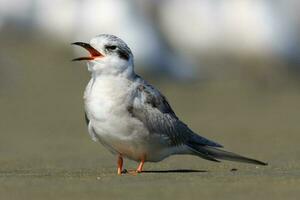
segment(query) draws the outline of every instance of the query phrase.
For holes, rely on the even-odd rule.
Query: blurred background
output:
[[[269,162],[270,166],[258,172],[245,165],[226,162],[218,165],[192,157],[172,157],[158,164],[146,164],[145,169],[159,170],[182,169],[180,168],[210,170],[233,186],[224,191],[219,179],[209,179],[209,175],[198,174],[188,179],[194,185],[188,190],[180,182],[167,187],[168,194],[151,177],[145,175],[150,184],[156,185],[157,193],[154,195],[175,199],[188,195],[196,197],[200,187],[205,188],[204,197],[208,198],[215,193],[214,199],[230,198],[233,190],[239,198],[250,188],[250,194],[243,198],[249,199],[274,195],[275,199],[287,199],[296,195],[297,191],[294,186],[300,184],[299,138],[300,124],[300,78],[300,2],[296,0],[279,1],[263,0],[97,0],[0,0],[0,103],[1,109],[0,132],[0,184],[0,196],[15,198],[33,195],[45,199],[61,195],[64,199],[93,198],[100,192],[108,198],[117,195],[119,191],[93,185],[95,176],[100,176],[103,183],[120,186],[128,180],[121,182],[113,180],[115,172],[115,158],[100,145],[92,142],[89,137],[85,126],[82,95],[89,78],[85,63],[72,63],[70,59],[87,54],[79,48],[72,47],[70,43],[77,41],[87,42],[94,36],[104,33],[113,34],[122,38],[131,48],[135,56],[135,70],[160,89],[167,97],[178,116],[195,131],[222,144],[230,150]],[[186,180],[186,176],[168,173],[155,178],[164,180]],[[241,179],[228,176],[228,169],[235,167],[243,169],[244,173]],[[259,192],[256,178],[260,175],[265,190]],[[64,177],[63,181],[49,181],[49,177]],[[127,161],[126,166],[133,168],[136,163]],[[142,189],[137,192],[141,195],[147,193],[148,189]],[[179,185],[182,191],[181,195],[176,193]],[[127,185],[124,190],[130,189],[135,185]],[[68,177],[78,181],[72,182]],[[19,192],[14,194],[16,187]],[[219,193],[213,189],[218,188]]]

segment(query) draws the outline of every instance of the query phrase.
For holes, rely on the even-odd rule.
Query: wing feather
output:
[[[154,134],[158,134],[162,137],[166,139],[171,146],[175,146],[179,145],[186,144],[190,141],[192,141],[201,145],[205,145],[217,147],[221,147],[221,145],[209,140],[194,133],[186,124],[179,120],[175,113],[172,109],[165,96],[164,96],[156,89],[145,81],[139,78],[138,85],[136,86],[135,93],[133,96],[133,103],[130,109],[131,115],[143,122],[150,132]]]

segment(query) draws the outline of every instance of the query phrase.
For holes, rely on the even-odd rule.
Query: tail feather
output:
[[[195,154],[201,157],[202,158],[207,160],[217,162],[221,162],[218,160],[213,156],[201,151],[199,151],[193,148],[191,148],[191,150],[193,153],[194,154]]]
[[[218,143],[208,139],[202,136],[195,134],[193,134],[191,139],[189,141],[190,144],[193,145],[200,145],[204,146],[205,144],[205,146],[218,147],[222,148],[223,147],[222,145]]]
[[[227,160],[232,161],[241,162],[259,165],[268,165],[267,163],[257,160],[250,158],[245,157],[240,155],[213,147],[208,146],[190,145],[189,146],[193,152],[194,153],[199,156],[205,159],[215,161],[220,161],[216,159]]]

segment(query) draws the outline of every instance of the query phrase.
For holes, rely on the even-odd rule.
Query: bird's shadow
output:
[[[144,173],[204,173],[209,171],[206,170],[200,170],[184,169],[172,169],[170,170],[145,170],[141,172]]]

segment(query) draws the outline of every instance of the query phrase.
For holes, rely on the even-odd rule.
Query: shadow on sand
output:
[[[172,170],[146,170],[141,173],[204,173],[209,171],[204,170],[200,170],[184,169],[176,169]]]

